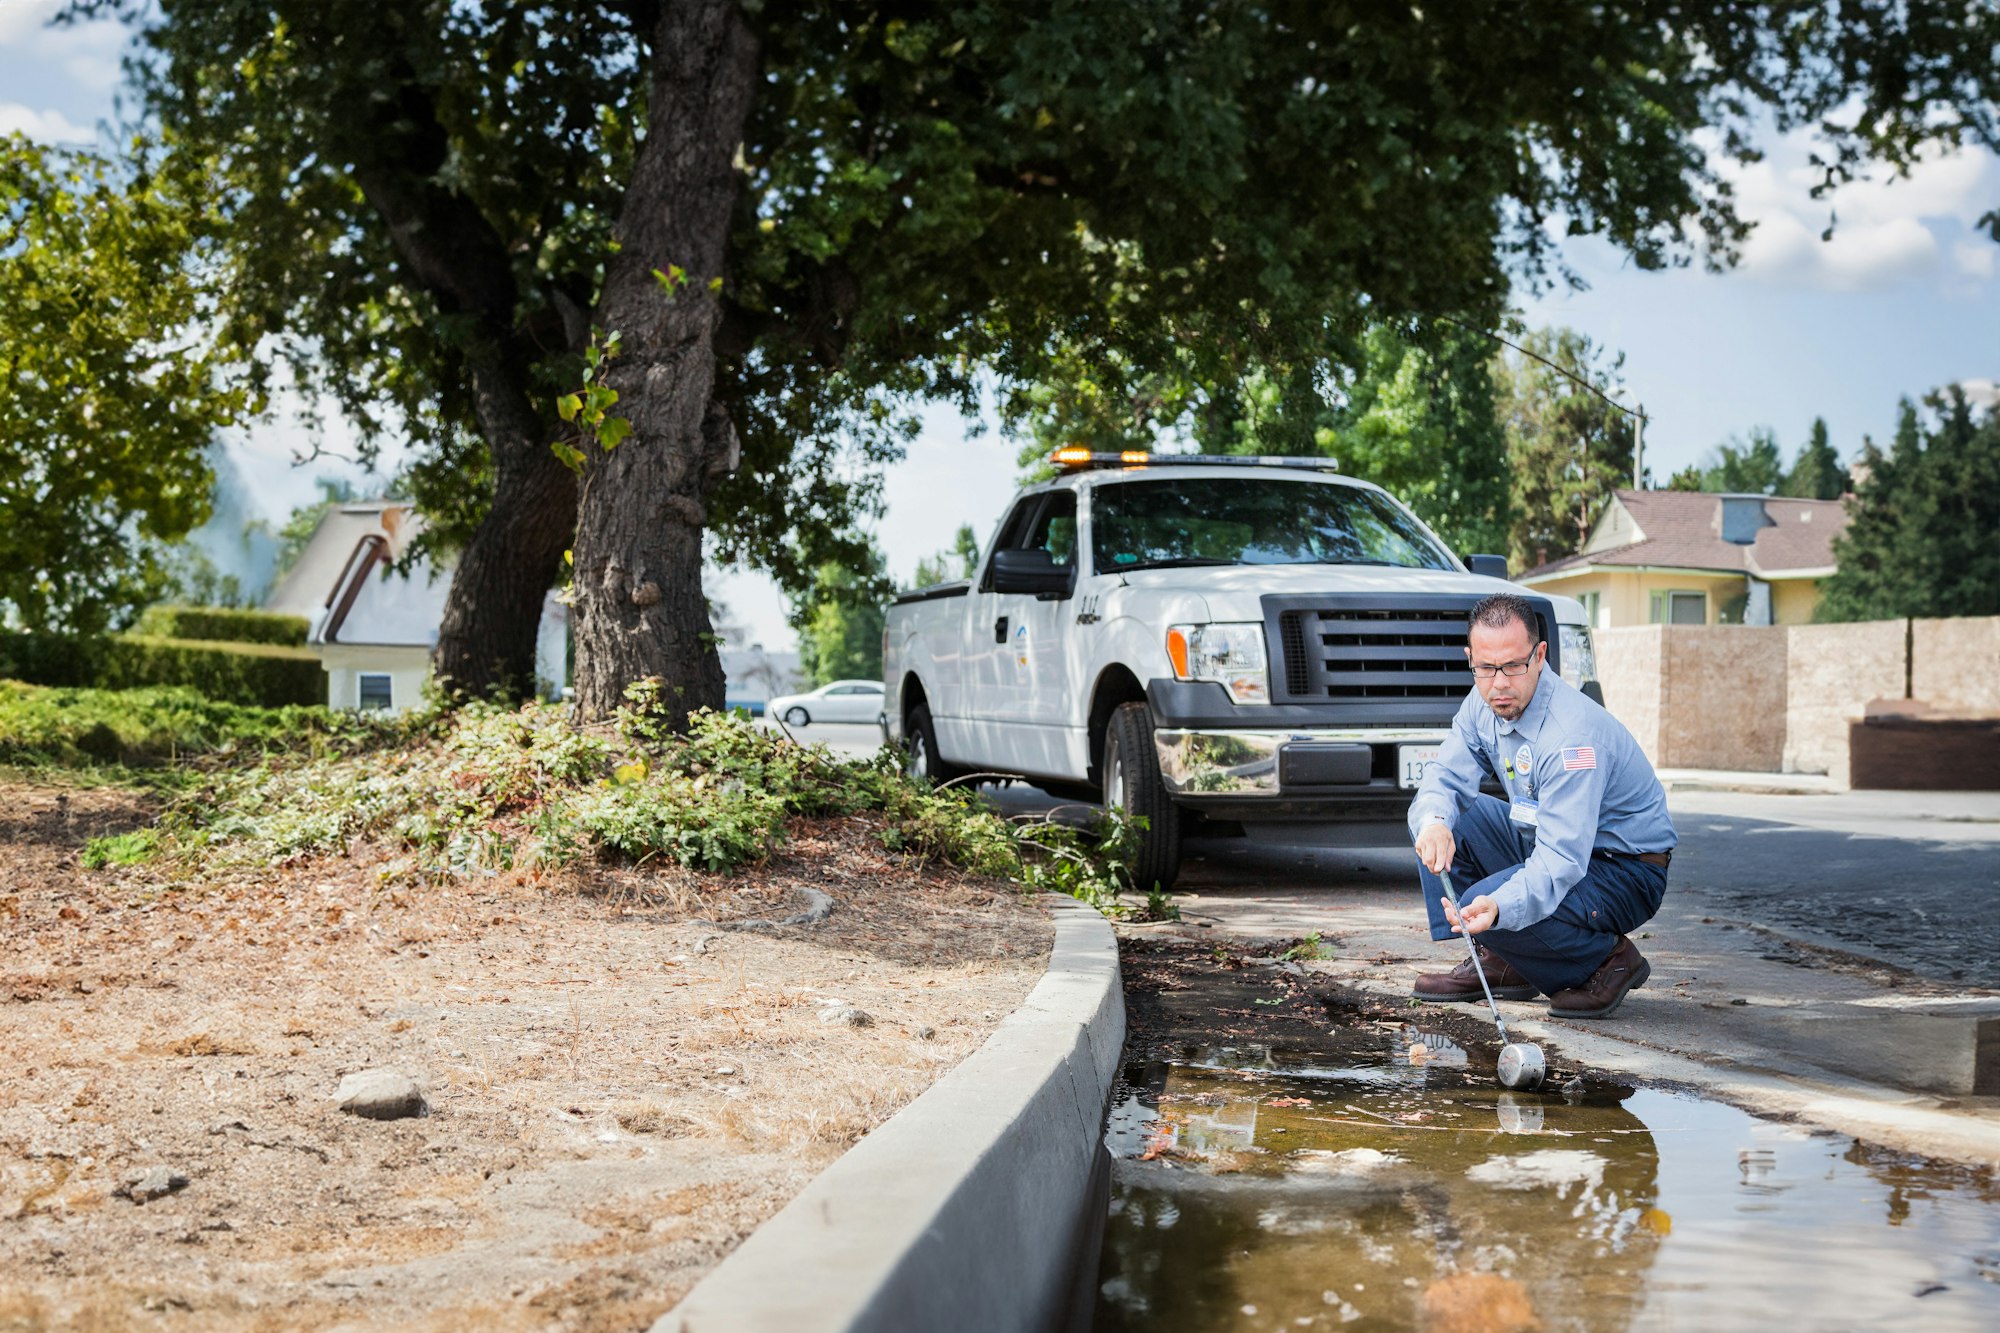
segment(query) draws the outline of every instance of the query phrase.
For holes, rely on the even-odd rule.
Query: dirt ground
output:
[[[972,1052],[1042,975],[1051,932],[1044,909],[1007,886],[889,857],[866,818],[796,824],[786,850],[757,872],[734,877],[611,869],[538,880],[531,872],[441,885],[410,882],[393,857],[372,851],[174,885],[148,866],[86,872],[78,860],[87,838],[146,823],[144,799],[115,789],[70,790],[3,781],[0,793],[0,1328],[643,1329],[836,1155]],[[397,1070],[421,1083],[430,1109],[423,1117],[379,1122],[338,1112],[332,1094],[344,1073]],[[796,913],[809,886],[833,895],[833,914],[815,926],[728,930],[717,924]],[[174,1192],[137,1204],[116,1191],[154,1166],[187,1180]]]

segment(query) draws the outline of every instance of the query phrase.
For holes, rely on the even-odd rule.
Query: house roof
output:
[[[407,502],[383,500],[343,502],[330,507],[285,576],[266,599],[265,610],[302,616],[316,623],[327,607],[329,591],[348,565],[359,541],[375,533],[393,544],[393,556],[399,557],[410,539],[421,529],[421,521]]]
[[[416,561],[409,576],[396,574],[384,568],[401,558],[424,526],[421,518],[407,502],[376,500],[341,503],[328,510],[292,569],[267,602],[267,608],[305,616],[311,623],[310,644],[342,643],[397,647],[430,647],[435,643],[449,584],[449,570],[440,575],[425,559]]]
[[[1761,496],[1649,490],[1619,490],[1581,553],[1546,563],[1520,577],[1529,582],[1593,567],[1658,567],[1748,574],[1763,578],[1805,577],[1834,567],[1833,543],[1849,520],[1844,502]],[[1616,540],[1629,527],[1630,540]]]

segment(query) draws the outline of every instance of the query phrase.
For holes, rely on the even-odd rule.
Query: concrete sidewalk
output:
[[[1782,794],[1825,794],[1847,791],[1846,787],[1825,774],[1779,773],[1681,768],[1655,770],[1668,792],[1693,791],[1756,792]]]

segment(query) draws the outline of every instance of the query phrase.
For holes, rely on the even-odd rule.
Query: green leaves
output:
[[[616,448],[629,434],[631,429],[630,422],[624,418],[613,417],[603,419],[598,430],[598,443],[607,453]]]
[[[556,459],[580,478],[586,469],[587,455],[579,445],[593,441],[607,454],[629,437],[632,429],[629,419],[608,414],[619,399],[619,393],[603,381],[620,348],[620,334],[616,331],[606,334],[594,329],[582,356],[587,371],[581,390],[560,395],[555,401],[558,419],[578,427],[575,437],[556,441],[549,446]]]
[[[210,334],[217,273],[209,262],[210,219],[200,205],[207,183],[168,164],[135,173],[87,153],[42,148],[17,135],[0,138],[0,332],[0,616],[31,628],[91,632],[122,625],[163,586],[154,543],[176,539],[207,518],[212,475],[205,454],[217,431],[250,419],[263,402],[251,368],[218,347]]]

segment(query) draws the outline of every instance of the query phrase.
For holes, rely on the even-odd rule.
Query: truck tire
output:
[[[935,729],[927,705],[919,704],[911,712],[906,730],[906,771],[912,776],[924,778],[934,784],[942,784],[959,775],[957,767],[943,760],[938,750]]]
[[[1105,805],[1132,816],[1142,816],[1149,822],[1146,830],[1139,834],[1137,850],[1130,866],[1134,884],[1139,891],[1170,890],[1177,879],[1181,857],[1181,812],[1168,796],[1160,774],[1149,709],[1143,701],[1119,705],[1108,721],[1103,750],[1103,795]]]

